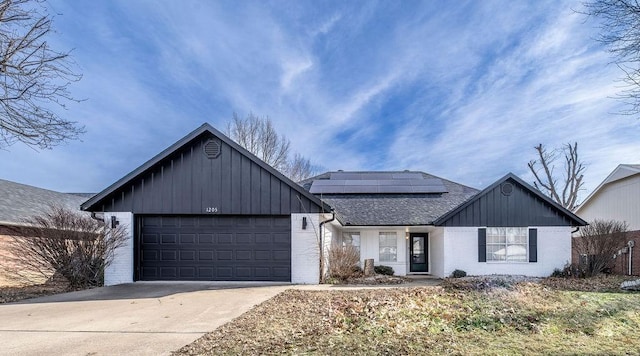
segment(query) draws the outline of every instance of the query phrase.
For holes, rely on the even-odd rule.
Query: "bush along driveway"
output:
[[[640,340],[637,336],[640,329],[640,295],[616,291],[621,279],[595,279],[588,282],[566,280],[490,279],[463,278],[445,281],[444,286],[412,288],[324,291],[289,290],[265,302],[238,318],[175,352],[179,355],[214,354],[297,354],[301,353],[322,354],[460,354],[634,354],[640,349]],[[600,286],[600,290],[611,290],[617,292],[584,291],[579,289],[594,290],[593,285]]]
[[[0,355],[113,355],[117,354],[146,355],[166,355],[224,324],[262,302],[285,290],[289,286],[256,284],[190,283],[180,284],[136,283],[124,285],[100,288],[56,295],[0,305],[0,341]]]

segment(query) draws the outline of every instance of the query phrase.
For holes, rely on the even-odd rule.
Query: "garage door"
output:
[[[139,280],[195,280],[218,281],[291,281],[291,251],[290,216],[143,216],[139,221]]]

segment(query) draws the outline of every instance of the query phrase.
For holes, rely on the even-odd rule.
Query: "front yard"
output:
[[[489,281],[470,278],[447,281],[440,287],[405,288],[343,291],[311,291],[289,290],[263,303],[237,319],[177,351],[176,355],[217,354],[417,354],[619,354],[637,354],[640,349],[640,294],[620,292],[616,288],[622,277],[601,277],[593,280],[574,280],[550,279],[534,282],[507,280]]]

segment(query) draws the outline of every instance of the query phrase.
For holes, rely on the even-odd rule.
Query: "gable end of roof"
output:
[[[440,226],[546,226],[556,226],[569,224],[573,226],[584,226],[588,223],[554,201],[512,173],[509,173],[463,203],[435,220],[433,225]],[[491,195],[493,205],[490,211],[481,212],[479,201]],[[516,186],[511,197],[501,193],[501,185],[506,182],[515,183]],[[521,202],[516,204],[516,199]],[[498,203],[494,202],[500,199]]]
[[[266,163],[225,135],[207,123],[205,123],[176,142],[131,172],[85,202],[81,205],[81,209],[88,211],[100,211],[99,207],[103,201],[128,184],[142,176],[167,159],[171,157],[173,153],[181,149],[195,140],[202,135],[207,133],[214,136],[253,162],[273,176],[274,176],[310,202],[316,205],[323,211],[330,211],[331,207]]]

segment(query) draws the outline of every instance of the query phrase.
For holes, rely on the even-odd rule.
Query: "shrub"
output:
[[[580,236],[573,238],[573,248],[580,257],[579,264],[579,269],[584,272],[586,276],[593,276],[611,269],[613,262],[612,256],[620,249],[626,245],[627,238],[626,234],[627,228],[627,223],[613,220],[595,220],[588,225],[581,228],[580,232]]]
[[[460,278],[468,276],[466,272],[462,270],[456,269],[451,273],[451,277],[454,278]]]
[[[345,281],[353,277],[357,277],[362,275],[362,270],[359,265],[360,260],[358,248],[350,245],[346,246],[342,246],[333,243],[329,251],[329,278],[341,281]]]
[[[561,277],[565,277],[563,270],[559,269],[560,268],[555,268],[550,277],[557,277],[555,278]]]
[[[392,276],[394,275],[394,271],[392,267],[388,266],[380,265],[374,267],[374,270],[376,274],[387,275]]]
[[[68,282],[70,288],[75,289],[102,285],[104,281],[104,268],[112,263],[115,251],[118,247],[123,246],[127,239],[126,229],[123,225],[111,228],[103,222],[93,219],[88,215],[75,212],[59,206],[52,206],[49,210],[41,215],[32,217],[24,221],[25,225],[19,228],[12,229],[11,238],[8,249],[11,257],[7,259],[7,271],[13,279],[29,282],[38,276],[48,278],[53,275],[61,277]]]
[[[551,277],[562,278],[585,278],[587,274],[587,270],[586,272],[584,268],[583,269],[581,264],[572,263],[572,264],[567,263],[562,269],[557,268],[552,272]]]

